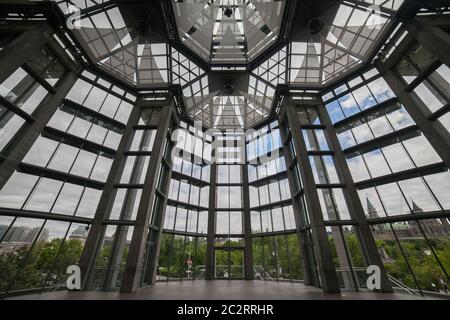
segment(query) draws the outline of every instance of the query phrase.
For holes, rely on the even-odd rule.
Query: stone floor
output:
[[[388,294],[367,292],[344,292],[340,294],[324,294],[321,289],[313,287],[306,286],[301,283],[230,280],[203,281],[168,282],[159,282],[152,286],[143,289],[135,293],[104,292],[100,291],[74,292],[62,291],[38,294],[32,294],[9,298],[10,299],[55,300],[88,300],[92,299],[99,300],[116,300],[121,299],[126,300],[130,299],[147,300],[253,300],[412,300],[423,300],[426,298],[399,293]]]

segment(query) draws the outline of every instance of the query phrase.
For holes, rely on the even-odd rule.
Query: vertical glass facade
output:
[[[363,11],[375,1],[348,0],[329,9],[336,18],[318,33],[318,42],[305,41],[299,28],[284,11],[306,9],[313,4],[278,1],[275,26],[265,21],[264,8],[251,5],[251,1],[234,6],[234,15],[249,9],[255,29],[253,48],[246,25],[221,16],[211,22],[214,41],[204,41],[194,27],[179,35],[191,44],[185,48],[178,39],[169,42],[165,31],[132,22],[122,13],[131,5],[106,1],[80,1],[81,19],[73,28],[61,22],[70,16],[70,1],[58,1],[53,9],[44,4],[40,12],[18,10],[0,14],[5,26],[0,32],[0,297],[65,289],[69,266],[78,265],[82,273],[82,289],[129,292],[164,281],[193,281],[227,279],[300,282],[331,292],[367,290],[367,266],[380,266],[383,292],[397,290],[416,295],[448,295],[450,268],[450,77],[448,28],[430,20],[431,14],[423,8],[405,19],[401,0],[382,3],[379,20],[374,20],[374,12]],[[156,9],[155,19],[175,34],[184,10],[177,2],[177,16],[165,5],[155,6],[149,3],[133,10]],[[208,15],[202,10],[201,19],[190,21],[199,28],[208,28]],[[441,39],[439,49],[430,42]],[[39,24],[39,28],[30,28],[30,22]]]

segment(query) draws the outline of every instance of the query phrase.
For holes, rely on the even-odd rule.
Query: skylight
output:
[[[100,1],[76,1],[71,3],[65,2],[58,3],[64,13],[71,17],[76,8],[83,9],[75,15],[81,19],[73,22],[74,26],[73,32],[84,47],[92,62],[116,76],[134,85],[146,85],[163,84],[169,82],[169,49],[166,42],[155,41],[151,34],[145,34],[152,30],[144,25],[142,31],[134,25],[127,25],[119,6],[111,2],[104,2],[105,6],[101,10],[85,11],[89,6],[104,3]]]
[[[398,8],[401,1],[362,1],[344,1],[339,6],[336,12],[332,11],[325,13],[321,19],[325,25],[317,34],[311,34],[306,30],[300,32],[297,37],[307,41],[293,41],[291,45],[289,82],[291,83],[323,85],[367,61],[369,54],[384,33],[390,22],[390,17],[394,12],[385,10],[384,8]]]
[[[174,0],[173,5],[179,36],[183,44],[190,48],[206,61],[215,64],[246,64],[254,59],[278,38],[285,1],[252,1],[236,0],[204,1],[178,1]]]

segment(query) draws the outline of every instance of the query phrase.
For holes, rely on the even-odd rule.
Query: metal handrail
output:
[[[48,289],[44,292],[49,292],[56,291],[62,287],[62,286],[66,284],[67,280],[68,279],[70,275],[67,275],[57,283],[52,286],[46,288]]]
[[[415,290],[409,287],[398,279],[389,274],[388,275],[388,279],[395,285],[399,288],[407,292],[407,293],[420,296],[420,294]]]
[[[270,275],[264,268],[262,265],[257,265],[255,266],[254,267],[255,277],[258,277],[262,280],[266,280],[260,275],[262,274],[269,278],[273,283],[275,281]],[[257,270],[260,269],[260,271]],[[262,269],[262,273],[261,271]]]

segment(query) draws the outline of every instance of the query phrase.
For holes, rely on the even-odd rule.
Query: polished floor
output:
[[[344,292],[340,294],[324,294],[320,289],[306,286],[300,283],[278,282],[248,281],[234,280],[230,281],[224,280],[218,280],[216,281],[205,281],[163,282],[159,282],[153,286],[141,290],[136,293],[102,292],[103,291],[74,292],[62,291],[38,294],[33,294],[10,298],[11,299],[54,300],[117,300],[121,299],[126,300],[132,299],[145,300],[258,300],[408,300],[412,299],[417,300],[422,300],[426,298],[400,293],[387,294],[367,292]]]

